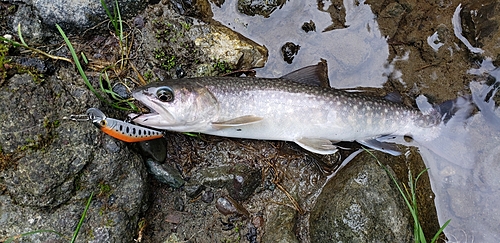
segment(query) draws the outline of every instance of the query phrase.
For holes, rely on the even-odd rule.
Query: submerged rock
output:
[[[238,11],[241,13],[251,16],[260,15],[266,18],[268,18],[278,7],[281,8],[286,2],[286,0],[238,0]]]
[[[287,42],[281,47],[281,51],[283,58],[283,60],[289,64],[291,64],[295,56],[296,54],[297,56],[299,49],[300,51],[300,46],[295,44],[291,42]]]

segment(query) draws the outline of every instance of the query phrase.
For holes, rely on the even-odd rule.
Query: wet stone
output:
[[[146,141],[135,143],[134,145],[141,155],[147,158],[151,158],[155,161],[161,163],[165,162],[166,156],[166,151],[167,143],[165,139],[164,138],[161,138],[157,139]]]
[[[228,215],[232,214],[245,216],[247,217],[250,215],[248,211],[240,204],[233,199],[229,197],[222,197],[217,200],[216,205],[217,210],[224,215]]]
[[[230,196],[236,200],[239,201],[245,200],[252,195],[255,190],[261,183],[261,174],[260,170],[251,167],[244,164],[237,164],[233,166],[225,166],[202,168],[192,176],[188,184],[192,186],[192,183],[204,185],[208,187],[219,188],[226,188]]]
[[[124,84],[120,83],[116,83],[112,88],[112,91],[122,99],[126,99],[130,98],[130,93],[128,89]]]
[[[214,194],[211,190],[207,190],[209,191],[206,191],[202,194],[201,199],[203,202],[207,203],[211,203],[214,199]]]
[[[278,7],[281,8],[286,2],[286,0],[238,0],[238,11],[241,13],[251,16],[260,15],[265,17],[266,18],[270,16]]]
[[[326,184],[317,200],[316,204],[310,215],[310,242],[347,242],[351,241],[358,242],[365,242],[376,239],[386,242],[408,242],[412,241],[410,229],[409,212],[394,183],[389,177],[383,168],[379,166],[373,157],[367,153],[361,153]]]
[[[211,10],[210,3],[206,0],[171,0],[170,2],[174,7],[174,8],[179,14],[192,17],[196,17],[197,18],[205,21],[209,21],[213,16],[213,14]]]
[[[185,206],[184,204],[184,200],[180,197],[175,197],[174,202],[174,206],[175,210],[180,212],[184,211]]]
[[[311,20],[308,22],[303,23],[302,28],[301,26],[302,30],[303,30],[307,33],[311,31],[316,31],[316,27],[315,23]]]
[[[263,216],[266,218],[266,223],[264,229],[265,233],[262,238],[262,242],[268,242],[291,243],[297,243],[299,242],[297,238],[294,233],[294,228],[296,221],[296,211],[292,208],[282,205],[268,205],[267,215]]]
[[[202,185],[185,185],[183,188],[186,193],[188,197],[193,198],[199,196],[206,187]]]
[[[295,44],[291,42],[287,42],[282,46],[281,51],[283,58],[283,60],[289,64],[291,64],[295,56],[296,54],[297,56],[299,49],[300,51],[300,46]]]
[[[174,188],[178,188],[182,186],[184,184],[184,180],[183,180],[181,175],[177,170],[177,169],[172,166],[168,164],[160,164],[154,160],[150,158],[147,158],[145,162],[149,173],[152,174],[155,179]]]

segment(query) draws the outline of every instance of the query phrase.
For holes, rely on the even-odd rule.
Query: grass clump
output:
[[[119,54],[118,61],[113,63],[105,62],[98,60],[94,61],[88,60],[83,52],[78,55],[65,33],[60,26],[56,24],[56,27],[63,38],[71,54],[72,59],[52,55],[38,49],[29,46],[25,41],[22,35],[21,26],[18,24],[18,37],[19,41],[12,40],[1,36],[0,40],[11,45],[16,48],[24,48],[36,53],[54,60],[60,60],[74,64],[88,89],[95,94],[98,99],[114,108],[121,110],[134,111],[138,111],[138,109],[132,102],[131,98],[121,97],[113,91],[111,83],[111,77],[120,79],[120,76],[129,71],[137,72],[138,78],[137,84],[142,86],[145,82],[130,61],[129,57],[133,40],[128,40],[124,28],[117,0],[111,13],[110,9],[106,5],[104,0],[101,3],[106,12],[115,31],[114,34],[118,41],[119,49]],[[82,64],[80,62],[80,56],[89,68],[100,73],[99,84],[99,90],[93,87],[84,71]],[[4,48],[4,44],[0,43],[0,85],[5,74],[5,60],[4,58],[8,49]],[[110,99],[103,94],[112,96]],[[107,74],[109,72],[113,73],[114,75]]]
[[[418,180],[424,173],[428,171],[428,168],[423,170],[418,174],[416,178],[413,178],[411,171],[407,172],[410,174],[408,176],[409,180],[408,184],[409,190],[405,185],[405,189],[403,191],[402,187],[393,174],[389,171],[387,167],[382,164],[374,154],[367,149],[363,148],[367,153],[369,153],[386,172],[397,187],[411,213],[412,217],[414,221],[414,238],[416,243],[427,243],[426,238],[421,225],[418,215],[418,209],[417,200],[416,187]],[[432,243],[437,242],[440,235],[450,222],[451,219],[444,223],[438,231],[434,235],[430,242]]]

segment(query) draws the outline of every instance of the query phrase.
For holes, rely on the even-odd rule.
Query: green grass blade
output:
[[[451,219],[450,219],[443,224],[443,225],[437,232],[431,240],[431,243],[435,243],[438,239],[439,236],[444,230],[451,221]]]
[[[28,46],[25,42],[22,36],[21,27],[21,23],[18,23],[18,36],[22,44],[26,47],[28,47]]]
[[[12,40],[5,38],[1,36],[0,37],[0,41],[3,41],[8,43],[15,47],[23,46],[22,44]]]
[[[119,37],[119,41],[122,43],[124,39],[123,34],[123,26],[122,22],[121,15],[118,3],[118,0],[115,0],[115,4],[116,16],[118,21],[119,27],[119,33],[117,33]]]
[[[72,238],[70,242],[73,243],[74,243],[78,235],[80,229],[84,221],[86,215],[91,203],[91,201],[93,197],[93,191],[87,201],[85,208],[82,214],[79,222],[76,229],[75,230]]]
[[[77,55],[71,43],[60,26],[56,23],[56,27],[60,33],[69,49],[73,59],[74,63],[88,88],[100,99],[103,100],[105,99],[99,94],[96,91],[90,83],[80,63]]]
[[[109,9],[106,4],[105,0],[101,0],[101,4],[105,11],[113,26],[115,30],[115,33],[118,32],[118,27],[116,19],[111,13]]]
[[[85,52],[81,52],[81,56],[85,64],[88,64],[89,62],[85,54],[83,53]]]

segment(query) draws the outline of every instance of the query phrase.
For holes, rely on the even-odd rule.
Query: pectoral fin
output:
[[[260,122],[264,118],[251,115],[246,115],[229,120],[221,122],[212,122],[212,126],[217,129],[221,129],[246,125],[252,124]]]
[[[337,146],[333,145],[332,141],[326,139],[312,138],[301,138],[294,141],[294,142],[303,148],[309,151],[320,154],[332,154],[336,152],[337,150]]]
[[[394,144],[390,143],[386,143],[378,141],[375,139],[369,139],[365,140],[355,140],[359,143],[364,146],[383,152],[396,156],[398,156],[402,154],[399,148]]]

